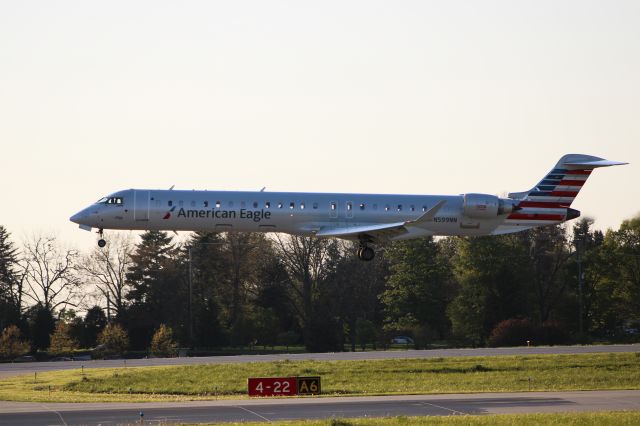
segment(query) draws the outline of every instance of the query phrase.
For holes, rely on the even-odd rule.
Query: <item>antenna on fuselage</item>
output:
[[[263,187],[262,188],[259,192],[264,192],[266,188],[266,187],[267,186]]]
[[[175,184],[173,185],[169,188],[169,190],[173,190],[175,186]]]

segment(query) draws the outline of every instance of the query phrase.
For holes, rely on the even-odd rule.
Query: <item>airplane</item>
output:
[[[123,230],[207,231],[222,232],[276,232],[323,238],[339,238],[359,242],[357,254],[361,260],[370,261],[375,257],[374,245],[388,241],[434,236],[474,236],[507,234],[542,226],[557,224],[580,217],[580,212],[570,207],[594,168],[628,164],[580,154],[569,154],[562,157],[551,171],[533,188],[527,191],[508,194],[508,199],[489,194],[471,193],[456,195],[422,195],[280,192],[252,191],[218,191],[127,189],[106,196],[72,216],[70,220],[86,230],[98,229],[100,248],[106,245],[103,235],[104,229]]]

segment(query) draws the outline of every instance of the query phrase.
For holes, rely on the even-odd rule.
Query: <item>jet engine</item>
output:
[[[463,195],[463,213],[466,217],[481,219],[489,219],[504,214],[510,213],[519,209],[513,200],[502,199],[493,195],[485,194],[478,194],[472,193]]]

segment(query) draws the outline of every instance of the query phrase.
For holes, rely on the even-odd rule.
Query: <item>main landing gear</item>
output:
[[[374,249],[364,244],[362,242],[358,249],[357,254],[358,258],[361,260],[365,261],[369,261],[373,260],[375,256],[375,252]]]
[[[106,242],[103,238],[103,230],[101,227],[98,231],[100,238],[97,243],[100,248],[102,248],[106,246]]]

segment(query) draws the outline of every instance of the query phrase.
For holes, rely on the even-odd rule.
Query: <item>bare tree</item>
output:
[[[293,235],[287,237],[276,233],[276,249],[291,277],[294,293],[302,302],[302,309],[296,306],[297,311],[305,323],[311,318],[313,303],[313,294],[319,283],[330,271],[330,267],[327,263],[330,257],[330,250],[338,248],[335,240],[321,239],[313,237],[305,237]]]
[[[97,247],[85,258],[80,268],[87,278],[88,282],[96,286],[97,290],[106,301],[109,308],[111,307],[115,310],[116,314],[123,312],[125,305],[125,297],[129,286],[126,279],[126,274],[132,262],[130,255],[134,252],[135,248],[131,234],[118,234],[111,237],[107,245],[103,248]]]
[[[76,271],[78,254],[75,250],[61,248],[53,235],[33,235],[24,245],[23,257],[21,263],[23,274],[24,297],[34,303],[38,303],[52,311],[60,307],[64,308],[68,306],[77,307],[83,298],[80,292],[82,282]]]

